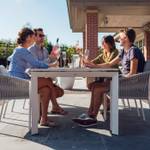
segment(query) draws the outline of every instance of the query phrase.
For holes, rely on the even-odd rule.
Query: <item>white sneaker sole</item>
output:
[[[90,127],[95,126],[99,123],[94,123],[89,125],[85,125],[77,123],[79,125],[77,126],[86,127]]]

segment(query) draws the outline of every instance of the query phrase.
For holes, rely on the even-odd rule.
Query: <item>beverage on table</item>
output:
[[[87,49],[85,49],[83,56],[84,59],[88,60],[90,51]]]
[[[64,51],[62,51],[62,55],[63,67],[67,66],[66,65],[66,58],[67,60],[66,52]]]
[[[51,55],[56,57],[57,59],[58,60],[60,56],[60,49],[59,45],[58,41],[59,43],[59,38],[57,38],[56,43],[53,47],[51,54]]]
[[[81,53],[80,57],[81,55],[81,67],[85,67],[83,61],[85,61],[89,59],[89,57],[90,51],[87,49],[85,49],[84,53]]]

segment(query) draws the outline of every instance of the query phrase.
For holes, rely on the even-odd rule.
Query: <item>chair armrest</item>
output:
[[[148,90],[149,82],[150,72],[145,72],[137,74],[131,76],[128,78],[120,78],[119,81],[119,97],[122,98],[136,98],[140,99],[138,98],[145,99],[143,98],[147,99],[148,97]]]
[[[10,76],[0,75],[0,99],[14,99],[12,98],[16,99],[27,98],[29,97],[29,80],[21,79],[16,77]]]

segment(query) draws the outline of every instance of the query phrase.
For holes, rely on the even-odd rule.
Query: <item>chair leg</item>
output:
[[[4,110],[5,100],[3,100],[2,105],[0,116],[0,122],[2,120],[3,110]]]
[[[141,108],[142,116],[142,117],[145,122],[146,118],[145,120],[145,114],[143,108],[142,101],[143,100],[139,99]]]
[[[25,109],[26,100],[25,98],[23,105],[23,109]]]
[[[127,99],[127,103],[129,108],[130,111],[131,109],[129,99]]]
[[[126,99],[122,99],[123,107],[125,108],[126,107],[125,100]]]
[[[148,99],[149,111],[150,109],[150,99]]]
[[[31,122],[32,118],[30,117],[32,117],[31,112],[32,114],[31,110],[32,111],[31,105],[31,101],[29,99],[29,132],[31,128]]]
[[[140,117],[140,113],[136,99],[134,99],[137,112],[138,116],[139,117]]]
[[[6,105],[4,111],[3,117],[5,118],[6,113],[8,105],[8,102],[6,102]]]
[[[104,96],[102,97],[104,97],[103,102],[103,106],[104,114],[103,112],[104,121],[108,120],[107,119],[107,97],[105,93]]]
[[[14,107],[16,102],[16,100],[13,100],[13,104],[11,110],[12,113],[14,111]]]

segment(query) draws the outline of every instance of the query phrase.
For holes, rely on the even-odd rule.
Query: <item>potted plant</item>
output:
[[[75,78],[76,77],[59,77],[58,80],[60,87],[62,87],[64,89],[72,89],[74,84]]]
[[[59,77],[59,85],[64,89],[72,89],[74,84],[75,78],[76,77]],[[67,59],[67,63],[65,64],[69,67],[70,62],[71,64],[73,54],[77,53],[76,52],[74,47],[68,47],[64,45],[62,47],[62,51],[66,51]]]

